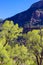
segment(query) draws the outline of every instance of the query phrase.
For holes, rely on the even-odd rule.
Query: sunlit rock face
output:
[[[33,9],[34,9],[32,13],[31,22],[32,25],[43,25],[43,0],[39,0],[41,1],[35,3],[30,7]]]
[[[32,13],[31,22],[32,25],[43,25],[43,9],[38,9]]]

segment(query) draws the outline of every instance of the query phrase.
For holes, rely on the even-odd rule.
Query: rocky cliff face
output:
[[[31,21],[31,25],[43,25],[43,9],[38,9],[32,13]]]
[[[31,27],[32,25],[36,26],[39,25],[43,25],[43,0],[40,0],[40,1],[33,4],[32,5],[29,9],[23,12],[19,13],[12,17],[6,19],[6,20],[10,20],[14,21],[15,24],[18,23],[18,25],[24,28],[28,27],[31,23]]]

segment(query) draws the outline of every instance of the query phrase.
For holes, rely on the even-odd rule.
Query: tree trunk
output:
[[[37,65],[42,65],[42,57],[40,58],[39,59],[37,55],[36,58]]]
[[[38,58],[38,56],[36,56],[36,59],[37,65],[40,65]]]
[[[42,65],[42,58],[40,58],[40,65]]]

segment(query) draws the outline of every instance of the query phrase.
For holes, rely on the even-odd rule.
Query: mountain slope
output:
[[[43,1],[39,1],[33,4],[32,5],[29,9],[23,12],[17,14],[9,18],[5,19],[6,20],[11,20],[15,22],[13,23],[18,23],[19,25],[20,26],[26,28],[24,27],[28,27],[27,24],[30,23],[32,24],[30,25],[43,25]]]

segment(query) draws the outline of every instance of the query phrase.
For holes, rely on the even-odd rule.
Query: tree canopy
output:
[[[2,24],[2,27],[0,31],[0,65],[43,65],[43,29],[40,29],[40,30],[33,30],[28,32],[28,33],[24,33],[24,34],[21,33],[23,32],[23,28],[19,27],[18,24],[14,24],[13,21],[8,21],[9,20],[6,21]],[[20,41],[18,42],[18,38],[20,38]],[[22,37],[20,38],[20,37]],[[21,39],[22,38],[22,39]]]

